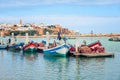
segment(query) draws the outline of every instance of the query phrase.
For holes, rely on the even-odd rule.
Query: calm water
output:
[[[33,54],[29,55],[28,54],[24,54],[21,52],[15,52],[3,50],[0,50],[0,80],[120,80],[120,42],[109,42],[107,37],[96,37],[92,38],[88,37],[83,37],[81,38],[80,39],[80,43],[84,40],[86,40],[88,44],[89,43],[92,41],[100,40],[105,48],[106,46],[106,51],[110,52],[114,52],[115,56],[114,58],[79,58],[69,57],[65,58],[59,57],[51,57],[45,56],[41,53],[38,53],[34,55]],[[30,39],[36,41],[40,41],[44,39],[35,38],[37,39]],[[74,43],[75,41],[71,39],[69,42]],[[18,39],[18,41],[24,41],[24,39]]]

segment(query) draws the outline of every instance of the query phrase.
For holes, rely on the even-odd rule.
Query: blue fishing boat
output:
[[[63,44],[52,48],[46,49],[43,50],[44,55],[57,56],[66,56],[69,50],[69,45],[65,44]]]
[[[7,47],[7,45],[2,45],[1,43],[0,48],[1,49],[6,49]]]
[[[24,43],[19,43],[15,44],[12,44],[7,46],[7,49],[10,50],[21,50],[24,45]]]

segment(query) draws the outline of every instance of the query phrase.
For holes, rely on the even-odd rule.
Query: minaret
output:
[[[20,26],[22,26],[22,19],[20,19]]]

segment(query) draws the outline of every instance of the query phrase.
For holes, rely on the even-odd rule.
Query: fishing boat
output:
[[[52,48],[46,49],[45,48],[43,52],[44,54],[44,55],[57,56],[67,56],[67,54],[69,50],[69,45],[65,44],[63,44]]]
[[[106,52],[104,47],[102,45],[100,41],[95,41],[97,42],[94,42],[88,45],[82,45],[78,48],[78,52],[77,54],[74,47],[71,47],[70,51],[71,49],[70,53],[71,51],[72,53],[71,52],[72,56],[76,56],[85,57],[93,58],[94,57],[114,57],[114,54],[110,52]]]
[[[42,42],[38,43],[36,43],[37,47],[37,52],[43,53],[44,48],[45,50],[46,41],[43,40]]]
[[[3,42],[2,38],[0,44],[0,49],[6,49],[7,47],[7,45],[3,43]]]
[[[100,41],[97,41],[92,43],[87,45],[83,44],[79,47],[78,48],[78,52],[82,54],[89,53],[89,54],[96,53],[104,53],[105,51],[105,49],[102,45]],[[74,53],[76,51],[75,48],[76,47],[71,47],[70,49],[70,53]]]
[[[37,48],[37,52],[43,53],[43,50],[46,48],[43,46],[38,46]]]
[[[6,49],[7,47],[7,45],[1,44],[0,47],[0,49]]]
[[[8,46],[4,44],[3,39],[3,32],[1,32],[0,35],[0,49],[6,49],[7,47]]]
[[[120,42],[120,37],[112,37],[107,40],[112,41]]]
[[[36,52],[37,51],[37,47],[35,43],[34,42],[30,42],[24,46],[23,49],[24,52]]]
[[[102,46],[101,42],[98,40],[98,41],[91,43],[87,45],[89,48],[93,48]]]
[[[13,32],[11,36],[13,36],[8,38],[10,39],[7,39],[7,48],[5,49],[9,50],[16,51],[22,50],[24,43],[22,42],[18,43],[16,42],[17,40],[15,36],[14,37],[14,33]]]
[[[105,51],[105,49],[102,45],[100,41],[95,41],[97,42],[94,42],[90,44],[86,45],[82,45],[79,49],[79,52],[82,53],[91,53],[89,54],[94,53],[104,53]]]
[[[22,48],[24,44],[25,43],[20,42],[22,43],[11,44],[7,46],[7,49],[10,50],[22,50]]]

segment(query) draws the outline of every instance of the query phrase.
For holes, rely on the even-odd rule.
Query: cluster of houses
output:
[[[5,23],[1,24],[0,25],[0,30],[7,32],[8,31],[24,31],[33,30],[37,31],[40,35],[44,35],[44,30],[48,30],[53,32],[50,34],[55,35],[59,32],[63,33],[61,34],[74,35],[74,31],[72,30],[67,29],[69,28],[64,28],[60,25],[59,24],[53,25],[46,25],[42,23],[38,25],[36,24],[29,24],[31,23],[22,24],[21,20],[20,19],[20,24],[3,24]]]

